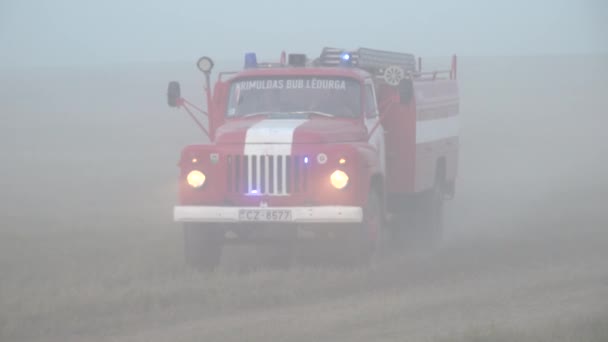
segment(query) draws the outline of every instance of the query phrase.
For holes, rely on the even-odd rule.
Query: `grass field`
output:
[[[183,266],[181,228],[171,222],[178,152],[184,144],[203,140],[186,116],[165,107],[165,82],[179,78],[189,96],[196,97],[201,82],[194,67],[179,65],[126,66],[88,69],[0,70],[0,319],[0,341],[212,341],[267,340],[312,341],[608,341],[608,219],[606,215],[608,190],[605,130],[607,124],[608,56],[550,56],[542,57],[461,57],[461,161],[457,197],[446,209],[448,229],[443,247],[433,252],[408,251],[366,269],[350,270],[299,265],[288,271],[266,269],[237,272],[231,262],[257,255],[252,249],[230,249],[219,273],[201,275]]]

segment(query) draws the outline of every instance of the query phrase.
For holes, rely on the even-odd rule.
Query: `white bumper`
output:
[[[362,222],[363,216],[363,211],[361,207],[342,206],[319,206],[315,207],[272,207],[266,209],[281,210],[287,210],[291,212],[291,219],[287,222],[283,221],[279,223],[358,223]],[[239,217],[239,210],[251,210],[262,209],[259,207],[233,207],[211,206],[174,206],[174,221],[179,222],[202,222],[225,223],[251,223],[251,221],[242,221]]]

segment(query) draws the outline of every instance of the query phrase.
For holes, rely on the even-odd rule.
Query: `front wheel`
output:
[[[356,266],[368,264],[381,255],[386,252],[387,231],[384,222],[382,202],[377,191],[371,190],[363,214],[363,222],[354,229],[350,235],[350,244],[349,242],[350,251],[349,255],[350,259],[349,263]]]
[[[220,263],[224,240],[223,231],[213,224],[189,223],[185,223],[183,228],[184,236],[184,255],[186,263],[190,266],[200,271],[213,271]]]

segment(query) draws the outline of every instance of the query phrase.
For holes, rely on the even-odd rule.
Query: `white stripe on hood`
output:
[[[294,133],[297,128],[309,120],[293,119],[270,119],[260,121],[249,128],[246,133],[244,155],[291,155]]]

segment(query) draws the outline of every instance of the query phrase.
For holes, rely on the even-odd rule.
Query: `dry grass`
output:
[[[556,341],[565,342],[604,342],[608,340],[608,313],[576,320],[578,322],[567,322],[564,324],[555,324],[544,327],[533,332],[508,331],[498,328],[494,325],[482,328],[472,328],[456,337],[452,336],[447,336],[439,338],[435,338],[433,342],[511,342],[515,341],[522,342],[552,342]]]
[[[138,227],[118,227],[84,232],[80,229],[57,228],[45,233],[14,229],[2,231],[0,255],[3,271],[0,300],[0,340],[57,340],[111,337],[154,328],[168,327],[220,317],[257,316],[256,312],[288,312],[278,315],[299,317],[303,306],[306,312],[331,312],[342,306],[370,310],[363,318],[349,317],[360,330],[368,324],[371,330],[380,333],[384,328],[377,322],[385,320],[386,327],[399,330],[400,320],[419,316],[410,306],[419,310],[445,310],[466,315],[469,309],[474,323],[477,310],[493,312],[492,305],[508,305],[509,299],[500,297],[515,288],[530,288],[522,293],[523,301],[530,301],[534,292],[557,286],[556,293],[572,293],[571,288],[561,289],[572,281],[585,283],[601,280],[601,274],[595,275],[607,234],[598,235],[595,244],[588,240],[594,229],[574,238],[553,234],[549,242],[561,248],[573,248],[567,256],[546,255],[556,250],[536,247],[541,241],[515,238],[487,242],[483,247],[471,240],[447,245],[437,254],[394,257],[369,269],[313,269],[300,266],[288,271],[263,270],[242,273],[225,271],[212,274],[199,274],[184,267],[181,256],[181,234],[170,225],[146,226],[145,231]],[[463,339],[493,340],[494,336],[512,336],[499,330],[465,331]],[[598,335],[606,332],[593,323],[571,331],[577,337],[591,325]],[[319,330],[318,335],[340,339],[340,335]],[[281,331],[289,336],[290,323],[279,323]],[[464,321],[455,325],[456,332],[472,322],[459,318]],[[577,265],[588,263],[589,270],[577,271]],[[430,337],[449,328],[437,327],[437,332],[428,332]],[[517,245],[519,255],[512,255],[509,250]],[[537,336],[546,336],[533,330],[530,341]],[[586,242],[587,251],[575,246]],[[580,318],[566,316],[566,323]],[[183,341],[196,340],[189,334]],[[272,325],[261,330],[278,328]],[[566,267],[559,265],[567,259]]]

